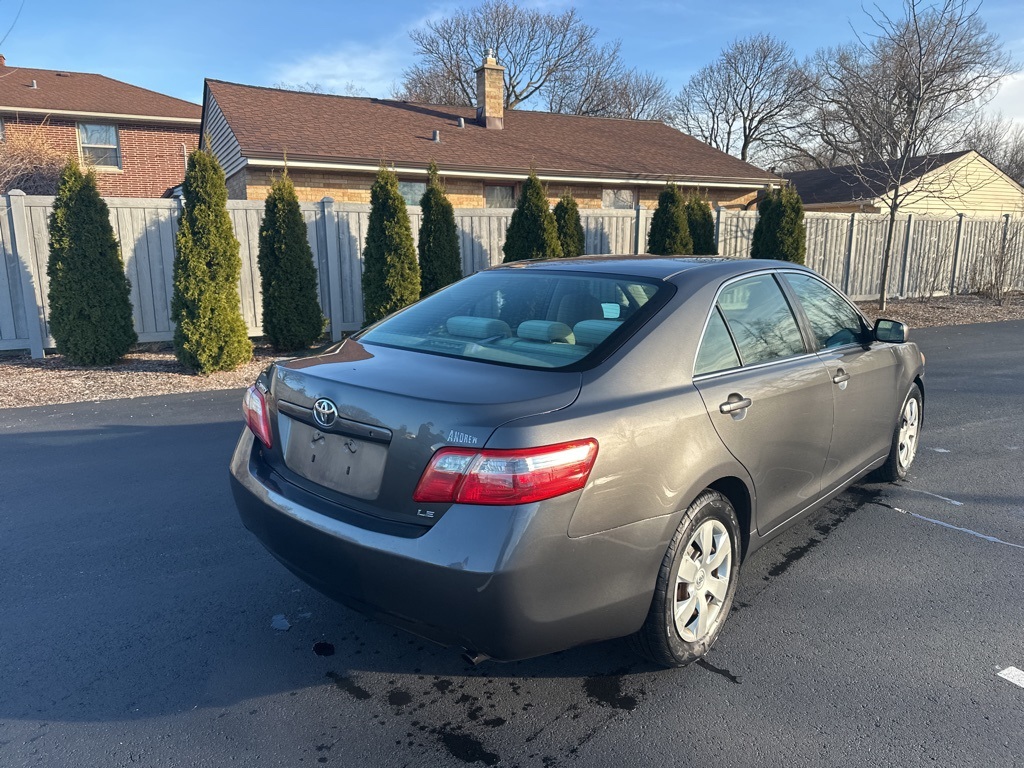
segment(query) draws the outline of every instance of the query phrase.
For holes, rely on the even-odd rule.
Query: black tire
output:
[[[725,496],[715,490],[704,490],[688,508],[671,540],[660,569],[651,608],[643,627],[629,639],[635,651],[656,664],[666,667],[682,667],[692,663],[707,653],[717,639],[732,605],[738,580],[741,555],[741,542],[739,524],[734,508]],[[716,521],[703,530],[709,530],[718,537],[709,551],[703,552],[695,538],[708,521]],[[697,564],[697,575],[690,584],[681,578],[680,570],[684,556]],[[677,625],[676,608],[680,607],[685,617],[690,602],[694,602],[693,624],[685,626],[682,633]],[[709,623],[700,632],[692,631],[689,626],[699,626],[700,593],[703,593]],[[720,554],[728,558],[727,573],[721,572],[725,561],[711,569],[701,568]],[[727,580],[723,595],[717,599],[712,592],[717,584],[720,588],[722,580]],[[728,540],[729,554],[723,554],[723,530]]]
[[[923,399],[920,388],[914,383],[901,408],[894,428],[890,451],[884,464],[870,474],[870,479],[879,482],[893,482],[905,479],[916,455],[917,449],[917,442],[923,422]],[[914,400],[914,415],[916,419],[916,430],[913,437],[913,445],[908,448],[904,443],[904,429],[907,425],[908,410]]]

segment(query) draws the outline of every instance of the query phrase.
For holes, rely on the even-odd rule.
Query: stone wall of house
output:
[[[118,125],[121,165],[120,169],[96,168],[98,188],[102,195],[116,197],[160,197],[183,181],[187,154],[198,146],[199,126],[165,126],[123,123]],[[71,157],[81,158],[78,141],[77,125],[74,120],[43,118],[36,116],[3,115],[5,135],[10,137],[22,132],[42,135],[51,146]]]
[[[243,168],[225,179],[229,199],[242,200],[247,199],[247,181],[248,173],[247,169]]]
[[[336,202],[357,203],[368,203],[375,174],[297,169],[289,169],[300,202],[316,202],[325,197],[332,197]],[[229,181],[229,197],[263,200],[268,193],[272,179],[279,171],[267,169],[248,168],[235,174]],[[448,198],[456,208],[485,208],[484,190],[485,180],[446,178],[442,176]],[[552,207],[565,192],[571,192],[581,209],[602,209],[602,194],[604,187],[600,185],[549,183],[547,187],[547,195]],[[700,188],[714,206],[739,211],[756,198],[757,192],[722,188]],[[633,188],[642,208],[651,209],[656,207],[660,187]],[[424,181],[423,176],[409,179],[409,181]],[[522,185],[516,184],[517,193]],[[244,195],[239,189],[244,185]],[[232,186],[238,184],[238,191]]]

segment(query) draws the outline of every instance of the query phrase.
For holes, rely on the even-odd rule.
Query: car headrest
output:
[[[589,346],[597,346],[602,342],[621,325],[621,321],[613,320],[592,320],[580,321],[574,326],[573,330],[577,343]]]
[[[545,342],[561,342],[573,344],[575,340],[572,329],[568,325],[556,321],[531,320],[520,323],[517,329],[517,336],[522,339],[527,339]]]
[[[511,327],[505,322],[498,319],[467,316],[453,316],[446,321],[446,330],[450,335],[474,339],[482,339],[494,337],[511,337]]]

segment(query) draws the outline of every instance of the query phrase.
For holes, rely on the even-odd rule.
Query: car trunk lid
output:
[[[412,500],[414,488],[433,453],[443,446],[483,447],[494,430],[509,420],[565,408],[577,398],[581,384],[580,373],[518,368],[348,341],[326,354],[276,364],[270,386],[269,409],[274,431],[274,447],[264,452],[271,464],[286,479],[329,500],[374,516],[428,525],[440,518],[449,505],[417,504]]]

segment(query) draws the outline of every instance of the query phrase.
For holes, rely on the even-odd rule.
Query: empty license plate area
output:
[[[285,442],[285,464],[293,471],[312,482],[338,492],[365,500],[374,500],[378,495],[387,456],[387,445],[363,440],[345,435],[328,433],[282,414],[281,419],[289,422]]]

